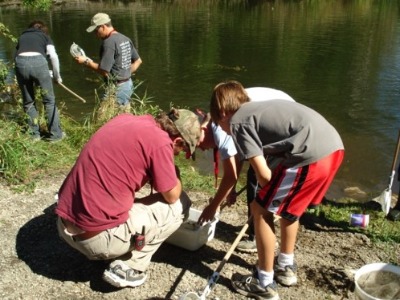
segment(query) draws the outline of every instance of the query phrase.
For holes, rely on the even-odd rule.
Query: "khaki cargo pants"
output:
[[[65,230],[63,222],[58,217],[58,231],[60,236],[71,246],[92,260],[106,260],[119,258],[132,268],[139,271],[145,271],[149,266],[152,256],[166,239],[179,228],[184,219],[188,217],[191,201],[185,192],[182,192],[180,199],[173,204],[157,201],[149,205],[145,205],[140,203],[135,203],[132,207],[129,213],[129,219],[124,223],[114,228],[106,230],[91,238],[84,240],[80,240],[69,234]],[[144,227],[145,245],[140,251],[135,250],[134,246],[131,242],[132,235],[136,233],[141,233]]]

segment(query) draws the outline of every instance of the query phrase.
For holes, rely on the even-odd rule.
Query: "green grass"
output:
[[[23,125],[10,121],[0,120],[0,126],[2,129],[0,135],[0,178],[7,184],[17,189],[26,190],[32,190],[35,186],[35,182],[39,179],[70,167],[78,154],[78,149],[73,141],[52,144],[45,142],[33,142],[28,135],[23,133],[25,129]]]
[[[181,175],[182,183],[186,190],[203,191],[210,194],[211,197],[215,190],[213,185],[214,179],[214,174],[204,175],[200,175],[194,166],[192,159],[186,159],[184,155],[180,155],[174,158],[177,166],[179,166]]]
[[[13,91],[14,99],[12,108],[7,116],[0,120],[0,163],[0,180],[17,191],[24,191],[29,192],[34,190],[37,181],[47,176],[69,170],[73,165],[83,146],[100,126],[116,115],[121,112],[114,104],[116,102],[112,98],[106,101],[97,101],[93,112],[87,115],[82,124],[63,114],[64,109],[63,104],[59,104],[60,118],[63,131],[67,134],[67,138],[60,142],[52,144],[43,141],[37,142],[32,141],[27,133],[26,117],[22,109],[22,104],[17,86],[13,84]],[[184,183],[185,189],[206,191],[213,192],[212,180],[211,176],[200,176],[193,166],[192,161],[186,159],[182,156],[177,156],[177,164],[180,168]],[[130,113],[137,115],[150,114],[154,116],[161,112],[160,107],[152,102],[152,98],[148,96],[146,91],[142,96],[136,94],[143,82],[135,82],[135,91],[131,99]],[[42,106],[39,100],[39,122],[42,132],[46,133],[46,122]],[[36,97],[41,97],[39,92]]]
[[[316,210],[315,213],[319,218],[323,218],[327,224],[337,226],[343,230],[364,233],[374,242],[379,242],[400,243],[400,227],[398,222],[393,222],[385,218],[385,215],[380,208],[380,204],[372,201],[365,203],[360,203],[350,199],[342,199],[339,201],[327,201]],[[361,214],[369,215],[369,225],[365,228],[357,227],[350,225],[350,218],[351,214]]]
[[[0,176],[0,180],[11,187],[17,192],[33,192],[38,181],[57,174],[66,174],[73,165],[83,146],[98,128],[118,112],[113,105],[102,107],[103,103],[98,103],[92,114],[88,115],[83,124],[77,122],[63,114],[63,108],[60,109],[62,127],[68,137],[61,142],[53,144],[42,141],[34,143],[25,132],[26,128],[25,117],[21,109],[22,105],[17,98],[12,114],[0,120]],[[398,259],[397,254],[393,252],[394,246],[400,242],[400,229],[399,222],[392,222],[386,219],[379,206],[372,207],[349,199],[339,199],[335,201],[326,201],[316,209],[307,212],[305,216],[312,216],[310,220],[315,223],[320,223],[331,228],[333,227],[346,232],[359,233],[365,234],[373,243],[384,243],[387,252],[395,264]],[[201,175],[194,166],[193,161],[181,155],[176,158],[176,163],[180,169],[182,181],[185,190],[205,193],[205,197],[211,197],[215,191],[213,174]],[[134,93],[132,98],[130,112],[137,115],[148,114],[155,115],[162,110],[153,103],[146,93],[141,97]],[[349,221],[351,213],[362,213],[370,215],[370,223],[366,229],[350,226]],[[237,201],[238,205],[246,205],[244,192]],[[96,119],[100,108],[105,110],[102,118]],[[39,121],[44,128],[45,123],[43,111]],[[239,185],[243,187],[243,177]]]
[[[383,245],[384,251],[389,258],[389,262],[395,264],[400,264],[398,253],[395,250],[400,242],[400,222],[394,222],[387,219],[381,208],[379,203],[372,201],[361,203],[349,198],[344,198],[334,201],[326,200],[321,205],[314,209],[309,209],[302,219],[305,224],[319,224],[331,229],[335,228],[336,231],[348,232],[356,234],[362,234],[368,237],[372,244],[378,244]],[[350,225],[350,218],[351,214],[361,214],[369,215],[369,225],[365,228],[358,227]]]

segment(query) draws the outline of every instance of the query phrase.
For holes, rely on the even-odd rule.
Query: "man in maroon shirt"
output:
[[[200,126],[196,114],[184,109],[172,109],[170,113],[163,113],[155,118],[149,115],[141,116],[122,114],[110,120],[95,133],[83,148],[75,164],[60,188],[57,209],[59,234],[68,244],[93,260],[104,260],[115,259],[103,275],[104,280],[117,287],[135,287],[144,283],[147,276],[145,272],[149,265],[152,256],[163,242],[180,226],[191,205],[189,198],[183,191],[177,170],[174,164],[174,156],[183,151],[189,156],[193,154],[200,135]],[[156,192],[139,199],[134,195],[148,182]]]

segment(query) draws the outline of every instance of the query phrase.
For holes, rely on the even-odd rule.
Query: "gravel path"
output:
[[[9,188],[0,185],[0,234],[2,245],[2,254],[0,260],[0,298],[5,299],[175,299],[190,291],[202,291],[206,285],[208,278],[217,267],[246,220],[246,210],[243,205],[224,210],[216,227],[215,238],[205,246],[196,251],[189,251],[164,243],[153,258],[153,262],[148,272],[149,278],[143,286],[133,289],[116,289],[101,280],[102,272],[107,266],[107,262],[91,261],[69,247],[57,236],[54,209],[55,202],[54,197],[64,177],[60,176],[47,179],[40,183],[33,194],[14,194]],[[333,299],[354,299],[352,271],[368,263],[388,261],[383,246],[372,245],[365,235],[350,231],[344,231],[333,224],[325,224],[311,214],[303,218],[296,251],[296,258],[299,269],[299,284],[295,287],[287,288],[279,286],[280,299],[306,299],[310,300]],[[232,291],[229,279],[234,272],[248,273],[257,260],[256,254],[234,253],[221,271],[221,276],[208,299],[247,299]],[[201,209],[210,195],[189,192],[194,207]],[[400,248],[397,244],[392,253],[400,253]]]

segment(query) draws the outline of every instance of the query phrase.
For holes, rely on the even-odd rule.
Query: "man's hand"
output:
[[[81,64],[85,61],[86,57],[84,56],[77,56],[76,55],[75,60],[78,64]]]
[[[76,60],[78,64],[82,64],[89,65],[92,61],[91,59],[85,56],[76,56],[75,59]]]

